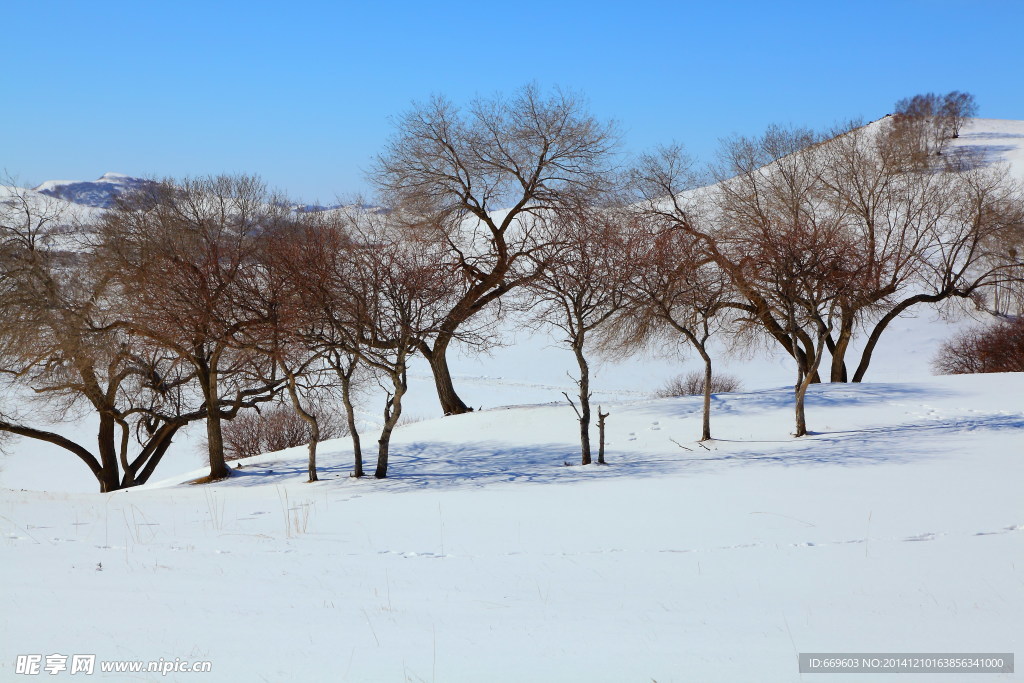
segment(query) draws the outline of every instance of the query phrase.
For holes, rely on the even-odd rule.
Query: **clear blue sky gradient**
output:
[[[26,186],[50,179],[92,179],[108,171],[157,177],[239,172],[260,174],[269,184],[307,202],[369,191],[363,174],[391,133],[393,118],[415,102],[441,92],[457,102],[515,89],[531,80],[546,88],[556,85],[582,93],[595,115],[620,122],[627,152],[640,152],[662,142],[681,141],[698,159],[709,160],[723,136],[760,134],[771,122],[821,128],[855,116],[873,120],[889,112],[896,99],[919,92],[963,90],[976,94],[982,117],[1024,119],[1024,3],[1020,0],[918,0],[702,2],[573,2],[461,3],[285,2],[8,0],[2,11],[4,64],[0,72],[0,166]]]

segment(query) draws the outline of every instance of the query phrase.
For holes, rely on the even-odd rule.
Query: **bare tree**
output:
[[[579,369],[577,383],[580,406],[577,411],[580,427],[581,449],[581,465],[592,463],[590,435],[591,411],[590,367],[586,352],[588,335],[605,323],[624,302],[625,277],[622,233],[624,213],[608,209],[580,206],[574,210],[555,213],[549,217],[550,238],[532,257],[538,261],[538,277],[530,283],[530,295],[536,302],[535,319],[565,334],[564,341],[574,353]],[[605,464],[601,448],[597,464]]]
[[[185,378],[176,376],[170,360],[158,353],[146,353],[136,335],[110,326],[116,295],[104,263],[89,252],[81,227],[68,222],[59,201],[12,188],[0,202],[0,337],[0,373],[14,390],[31,391],[56,419],[67,418],[86,406],[98,416],[96,451],[52,431],[31,426],[22,414],[0,415],[0,431],[54,444],[78,456],[96,477],[103,492],[146,482],[162,459],[178,429],[190,421],[204,417],[201,412],[183,410],[179,395]],[[136,440],[137,452],[130,446]]]
[[[785,211],[771,216],[772,220],[745,241],[751,257],[744,262],[748,280],[757,284],[758,289],[777,313],[794,345],[799,337],[806,337],[813,341],[807,353],[793,355],[797,362],[797,379],[795,387],[795,437],[807,435],[805,408],[806,392],[823,358],[826,344],[841,317],[842,301],[856,295],[860,288],[860,259],[857,254],[857,246],[844,239],[841,223],[832,216],[817,217],[805,206],[791,214]]]
[[[740,138],[727,142],[722,151],[722,159],[712,174],[720,180],[716,185],[707,186],[708,176],[697,171],[692,161],[679,145],[661,148],[654,153],[642,156],[632,172],[632,185],[637,195],[635,206],[639,219],[662,230],[677,230],[691,237],[705,257],[726,275],[734,292],[720,307],[732,309],[751,323],[755,323],[799,363],[804,361],[799,357],[813,355],[813,341],[801,330],[792,330],[758,289],[757,283],[748,280],[745,262],[749,257],[742,245],[739,228],[764,224],[761,185],[772,178],[764,169],[775,161],[799,159],[797,152],[813,145],[818,139],[808,131],[789,131],[772,127],[764,137],[755,140]],[[790,180],[795,182],[797,169],[790,169]],[[819,381],[815,371],[811,381]]]
[[[901,150],[890,145],[890,137],[885,131],[888,121],[872,126],[863,126],[855,122],[834,131],[817,151],[822,159],[818,195],[836,214],[843,214],[848,238],[860,247],[857,253],[863,256],[863,291],[840,302],[840,319],[835,338],[826,340],[832,358],[831,381],[848,381],[846,354],[855,330],[862,326],[871,327],[903,298],[927,292],[930,285],[923,276],[923,267],[940,232],[936,228],[953,195],[949,174],[923,171],[912,162],[913,150]],[[871,359],[868,350],[854,376],[854,381],[861,380]]]
[[[350,212],[332,211],[306,215],[294,229],[287,231],[274,241],[273,260],[283,271],[288,284],[291,315],[291,331],[298,336],[300,347],[319,353],[328,368],[333,372],[339,386],[354,454],[353,477],[364,476],[361,441],[355,418],[356,395],[361,387],[369,381],[374,373],[359,353],[364,339],[359,316],[360,308],[351,298],[353,291],[351,281],[356,275],[356,263],[353,257],[354,251],[367,246],[360,243],[358,233],[352,226],[362,220],[357,207]]]
[[[893,136],[907,143],[919,156],[923,163],[929,155],[940,153],[943,145],[948,136],[947,126],[940,114],[943,98],[933,93],[925,93],[902,99],[896,102],[892,119],[892,130]]]
[[[934,303],[955,299],[968,300],[991,288],[1013,283],[1024,264],[1020,257],[997,251],[1004,238],[1024,224],[1024,197],[1018,184],[1009,177],[1005,168],[993,167],[942,172],[940,176],[941,191],[934,195],[934,201],[922,207],[926,217],[911,246],[913,276],[897,287],[890,287],[884,298],[879,298],[876,307],[880,314],[870,331],[853,379],[860,382],[868,368],[874,349],[887,326],[910,307],[923,303]]]
[[[671,148],[643,158],[636,172],[641,201],[637,205],[645,220],[664,222],[696,238],[705,254],[729,278],[739,297],[727,305],[756,323],[802,365],[815,355],[814,329],[791,322],[750,277],[748,240],[788,212],[794,225],[813,219],[833,222],[843,241],[856,247],[846,255],[847,269],[858,274],[858,289],[844,288],[825,345],[831,356],[831,381],[847,381],[846,353],[856,330],[864,328],[869,333],[852,381],[862,381],[880,337],[892,320],[914,305],[975,296],[996,285],[1009,291],[1019,281],[1020,253],[1005,246],[1021,223],[1021,193],[1002,168],[988,167],[921,166],[913,160],[914,150],[891,147],[885,122],[869,126],[850,125],[825,138],[807,132],[772,129],[758,139],[735,139],[726,145],[716,171],[717,185],[697,189],[702,181],[679,150]]]
[[[317,481],[317,450],[321,437],[320,417],[322,401],[316,400],[317,394],[330,390],[334,386],[333,375],[326,361],[327,350],[312,338],[318,326],[314,316],[315,308],[304,297],[304,288],[300,281],[306,274],[297,271],[293,254],[296,242],[309,232],[307,221],[309,214],[300,213],[288,221],[283,221],[260,236],[255,254],[259,266],[241,270],[237,290],[237,308],[245,312],[242,317],[254,322],[237,330],[236,346],[254,350],[269,359],[269,365],[254,364],[269,372],[260,381],[271,386],[281,377],[293,412],[306,427],[308,451],[307,469],[309,483]]]
[[[897,101],[894,108],[892,132],[897,136],[909,141],[925,156],[940,153],[947,140],[958,138],[963,125],[967,119],[977,115],[978,107],[974,97],[970,93],[952,91],[943,95],[932,93],[919,94]]]
[[[945,120],[950,138],[958,138],[961,130],[967,119],[977,116],[978,106],[973,94],[957,91],[953,91],[943,96],[940,112],[941,117]]]
[[[628,273],[629,281],[625,290],[627,305],[619,311],[612,327],[613,335],[604,341],[627,351],[656,342],[675,341],[680,337],[696,351],[704,363],[701,385],[703,400],[701,442],[712,439],[710,423],[711,399],[714,383],[712,358],[709,343],[713,335],[725,324],[724,313],[729,309],[733,292],[729,279],[703,249],[700,240],[688,232],[662,220],[649,221],[642,218],[635,226],[622,267]]]
[[[421,238],[445,245],[445,267],[460,274],[458,293],[442,324],[431,336],[418,339],[417,349],[430,363],[443,413],[454,414],[471,410],[456,393],[448,368],[447,351],[452,342],[464,336],[481,343],[481,328],[469,324],[489,306],[536,275],[530,255],[536,247],[536,216],[561,209],[567,194],[574,197],[603,189],[617,137],[611,124],[600,123],[585,112],[578,98],[560,90],[545,98],[535,86],[524,87],[511,98],[477,99],[463,112],[441,96],[416,106],[399,120],[397,133],[378,160],[372,176],[388,205],[404,208],[398,215]]]
[[[238,287],[248,271],[260,268],[255,251],[258,237],[288,213],[282,202],[269,195],[259,180],[244,176],[224,176],[172,182],[166,181],[139,189],[119,199],[100,225],[100,254],[113,268],[112,278],[118,283],[125,310],[118,325],[146,339],[155,347],[170,351],[196,376],[206,416],[211,481],[231,474],[224,460],[221,421],[235,417],[241,409],[272,399],[281,381],[259,381],[270,374],[260,367],[266,358],[237,344],[241,329],[261,323],[260,311],[248,306]]]
[[[436,332],[451,309],[453,293],[457,291],[456,275],[444,268],[438,246],[434,243],[407,239],[405,231],[392,223],[390,216],[363,216],[368,220],[357,226],[359,240],[351,246],[348,256],[351,260],[350,276],[344,283],[343,301],[359,343],[350,350],[380,373],[387,383],[380,382],[386,393],[381,434],[378,440],[378,457],[374,476],[379,479],[387,477],[391,436],[401,417],[403,399],[408,390],[407,372],[409,359],[419,347],[418,340]]]

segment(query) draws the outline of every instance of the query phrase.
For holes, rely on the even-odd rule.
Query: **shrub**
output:
[[[664,398],[699,395],[704,395],[704,372],[695,370],[683,375],[676,376],[668,381],[654,396]],[[739,391],[741,387],[741,381],[732,375],[724,374],[717,375],[713,373],[711,384],[711,393],[727,393]]]
[[[1024,317],[997,322],[986,326],[962,331],[943,344],[933,362],[933,368],[936,374],[961,374],[1003,372],[1024,372]]]
[[[276,404],[259,412],[253,411],[242,412],[234,419],[222,424],[225,460],[234,460],[303,445],[310,441],[310,427],[289,405]],[[319,421],[321,441],[347,435],[347,427],[338,414],[318,407],[316,411]]]

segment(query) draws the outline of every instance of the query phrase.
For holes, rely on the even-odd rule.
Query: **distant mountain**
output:
[[[155,181],[133,177],[117,173],[106,173],[95,181],[57,180],[46,181],[32,189],[41,194],[57,198],[82,206],[103,209],[112,207],[116,198],[125,192],[156,183]],[[301,213],[314,213],[356,208],[373,213],[387,211],[382,207],[366,204],[357,205],[343,204],[322,205],[318,204],[288,204],[292,209]]]
[[[116,197],[128,191],[151,184],[155,181],[131,177],[116,173],[107,173],[94,181],[57,180],[44,182],[34,189],[42,194],[62,199],[80,205],[98,208],[108,208],[112,206]]]

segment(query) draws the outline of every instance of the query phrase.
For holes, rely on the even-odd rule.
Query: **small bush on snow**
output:
[[[702,395],[704,391],[704,372],[695,370],[684,375],[680,375],[668,380],[662,388],[654,396],[661,398]],[[732,375],[724,374],[712,374],[711,393],[727,393],[739,391],[742,386],[740,380]]]
[[[1004,372],[1024,372],[1024,317],[1017,318],[998,322],[985,326],[962,331],[943,344],[933,362],[933,368],[936,374],[962,374]]]

